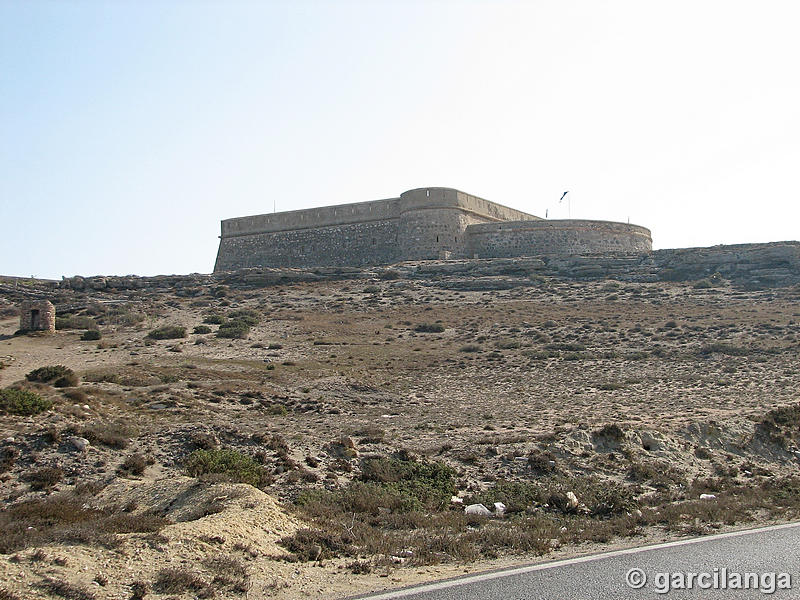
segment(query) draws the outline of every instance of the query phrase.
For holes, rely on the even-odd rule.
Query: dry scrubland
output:
[[[56,335],[13,335],[18,323],[8,287],[0,311],[0,496],[0,599],[29,598],[328,598],[522,560],[584,552],[602,545],[630,544],[796,517],[800,501],[797,467],[800,407],[797,400],[800,289],[738,290],[724,282],[631,284],[612,281],[572,282],[542,278],[529,287],[490,291],[452,291],[431,282],[383,281],[320,283],[247,290],[218,287],[110,294],[63,292],[53,302],[74,305],[72,314],[62,310]],[[507,508],[504,517],[468,516],[450,496],[489,506],[500,500]]]

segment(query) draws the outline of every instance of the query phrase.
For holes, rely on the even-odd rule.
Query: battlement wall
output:
[[[399,218],[399,198],[385,199],[334,206],[330,206],[243,217],[223,220],[221,224],[222,238],[227,237],[310,228],[324,227]]]

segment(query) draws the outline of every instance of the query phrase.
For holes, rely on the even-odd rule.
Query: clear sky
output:
[[[565,218],[569,207],[557,199],[569,189],[571,217],[628,221],[650,227],[656,248],[799,239],[800,207],[800,5],[795,1],[470,1],[268,2],[4,0],[0,10],[0,274],[61,278],[69,275],[211,272],[222,218],[390,197],[425,185],[453,187],[542,216]]]

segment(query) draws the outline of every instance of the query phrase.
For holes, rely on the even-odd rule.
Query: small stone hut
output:
[[[45,299],[38,301],[33,301],[23,302],[20,307],[20,331],[38,331],[55,332],[55,308],[53,304]]]

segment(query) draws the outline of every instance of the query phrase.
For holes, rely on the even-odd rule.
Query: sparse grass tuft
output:
[[[595,437],[609,439],[618,442],[625,440],[625,432],[618,424],[614,423],[612,424],[605,424],[599,429],[595,431]]]
[[[59,596],[68,600],[95,600],[96,596],[84,587],[74,585],[64,581],[59,581],[49,578],[42,582],[35,585],[53,595]]]
[[[23,600],[19,596],[8,590],[6,588],[0,587],[0,600]]]
[[[164,594],[180,594],[186,592],[192,592],[202,599],[214,597],[215,593],[213,589],[197,575],[184,568],[167,568],[159,571],[153,584],[154,591]]]
[[[720,342],[714,342],[716,343],[707,344],[701,347],[698,351],[698,355],[705,356],[716,353],[732,356],[747,356],[756,352],[752,349]]]
[[[88,330],[97,329],[97,324],[93,318],[89,316],[67,315],[65,316],[56,316],[55,324],[56,330],[73,329],[81,329]]]
[[[279,543],[295,556],[298,561],[318,561],[344,555],[349,556],[355,552],[352,546],[353,538],[344,532],[340,533],[321,529],[307,529],[299,529],[295,534],[282,538]]]

